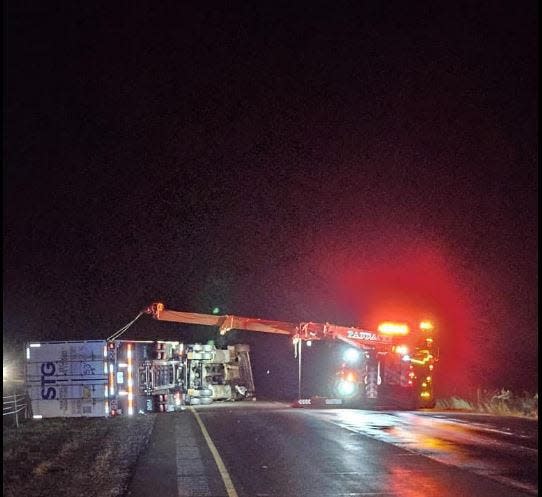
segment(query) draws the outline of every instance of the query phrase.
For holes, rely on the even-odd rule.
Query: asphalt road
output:
[[[158,416],[149,448],[138,463],[129,492],[130,497],[166,496],[291,497],[305,496],[316,497],[346,496],[413,497],[509,497],[538,495],[538,424],[535,420],[433,412],[369,411],[349,409],[296,409],[280,403],[255,402],[251,403],[219,404]]]

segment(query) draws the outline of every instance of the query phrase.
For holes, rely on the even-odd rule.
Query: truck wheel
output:
[[[212,397],[213,393],[211,389],[207,389],[203,388],[205,389],[196,389],[191,392],[191,396],[194,397],[200,398],[201,397]]]
[[[193,360],[202,361],[208,361],[213,359],[213,352],[209,352],[195,351],[191,353],[191,357],[189,357]]]

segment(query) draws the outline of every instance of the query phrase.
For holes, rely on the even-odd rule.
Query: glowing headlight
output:
[[[339,395],[347,397],[352,395],[355,393],[356,387],[355,383],[348,381],[342,380],[338,383],[337,390],[339,394]]]
[[[354,348],[349,348],[343,353],[343,357],[344,361],[351,363],[354,363],[358,361],[361,355],[360,351],[358,349]]]

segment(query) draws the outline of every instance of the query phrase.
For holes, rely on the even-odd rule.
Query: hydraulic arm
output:
[[[144,311],[158,320],[211,326],[217,327],[222,335],[231,330],[240,330],[288,335],[303,340],[339,340],[360,348],[371,349],[389,349],[393,342],[390,336],[355,327],[347,327],[326,323],[303,322],[298,324],[289,322],[259,319],[230,315],[216,315],[166,310],[163,303],[154,303]]]

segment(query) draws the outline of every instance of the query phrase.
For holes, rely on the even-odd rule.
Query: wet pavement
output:
[[[160,496],[298,497],[359,496],[434,497],[515,497],[538,494],[538,437],[537,421],[450,413],[389,411],[381,412],[347,409],[293,409],[285,404],[268,402],[199,405],[196,411],[208,436],[207,441],[192,410],[158,416],[150,446],[138,463],[129,492],[129,497]],[[216,453],[223,466],[222,475],[217,466]],[[230,487],[224,484],[226,477],[232,481]]]

